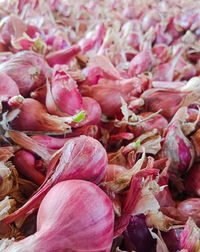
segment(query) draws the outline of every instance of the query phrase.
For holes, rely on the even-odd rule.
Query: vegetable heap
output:
[[[200,42],[200,1],[144,0],[79,0],[75,1],[63,0],[2,0],[0,4],[0,251],[5,252],[87,252],[200,252]]]

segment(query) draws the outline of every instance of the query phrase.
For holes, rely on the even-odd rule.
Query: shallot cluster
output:
[[[188,0],[177,1],[167,0],[88,0],[76,1],[62,0],[1,0],[0,5],[0,252],[125,252],[200,252],[200,246],[200,43],[200,2]]]

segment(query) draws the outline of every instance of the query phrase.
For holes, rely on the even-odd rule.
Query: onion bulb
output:
[[[18,242],[16,242],[3,251],[6,252],[26,252],[30,251],[38,252],[42,251],[49,252],[63,251],[68,252],[109,252],[111,248],[113,238],[114,218],[114,213],[112,204],[107,195],[98,187],[94,184],[90,182],[79,180],[70,180],[59,183],[52,188],[43,200],[40,206],[37,217],[37,232],[34,234]]]

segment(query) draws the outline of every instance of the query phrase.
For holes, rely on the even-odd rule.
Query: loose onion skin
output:
[[[43,251],[48,252],[57,252],[61,251],[70,252],[109,252],[112,244],[114,224],[114,213],[112,204],[107,195],[97,186],[90,182],[79,180],[70,180],[59,183],[52,188],[41,203],[37,217],[37,232],[21,241],[13,244],[4,251],[7,252],[26,252],[30,251],[37,252]]]

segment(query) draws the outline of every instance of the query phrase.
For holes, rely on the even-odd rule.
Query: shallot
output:
[[[7,223],[13,222],[20,217],[25,215],[34,210],[38,208],[41,201],[53,185],[61,181],[73,179],[78,179],[87,180],[97,184],[103,179],[106,170],[107,162],[107,155],[105,150],[101,144],[96,140],[92,138],[83,135],[79,137],[73,138],[66,143],[52,158],[47,168],[47,173],[46,178],[44,182],[34,195],[20,208],[5,219],[3,220]]]
[[[0,7],[0,221],[0,251],[19,251],[82,252],[133,252],[195,252],[200,251],[200,121],[200,1],[116,0],[84,0],[72,2],[68,0],[0,0]],[[37,229],[36,233],[36,217],[38,208]]]
[[[37,217],[37,232],[21,241],[13,243],[13,244],[5,249],[4,252],[18,252],[26,252],[30,251],[38,252],[42,250],[46,252],[60,251],[75,252],[82,251],[97,252],[109,252],[112,244],[114,223],[114,214],[112,204],[106,194],[94,184],[90,182],[79,180],[70,180],[68,181],[61,182],[54,186],[44,198],[40,206]]]

